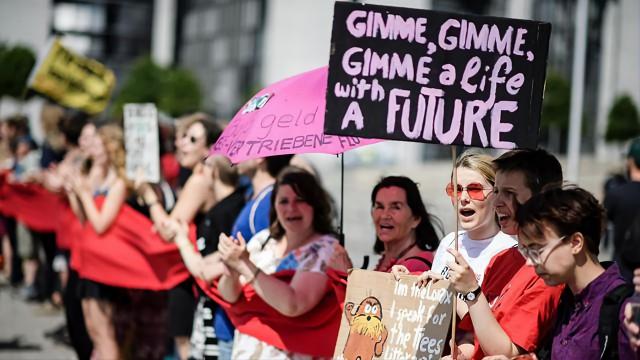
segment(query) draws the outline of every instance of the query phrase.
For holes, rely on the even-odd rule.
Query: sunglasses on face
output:
[[[464,187],[460,185],[457,185],[457,198],[460,199],[462,192],[466,190],[470,198],[474,200],[483,201],[488,197],[490,193],[486,195],[484,194],[484,190],[492,190],[492,188],[484,188],[482,184],[476,183],[471,183]],[[452,183],[449,183],[446,188],[446,192],[448,196],[453,198],[454,194],[454,187]]]

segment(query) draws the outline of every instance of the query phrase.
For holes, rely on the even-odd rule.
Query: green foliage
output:
[[[25,93],[28,77],[36,61],[36,57],[33,51],[27,47],[21,46],[8,47],[5,45],[0,45],[0,96],[11,96],[17,98],[22,97]]]
[[[136,61],[126,79],[118,95],[114,100],[112,111],[113,116],[122,116],[122,109],[125,103],[155,103],[159,110],[173,116],[177,116],[198,110],[201,102],[201,93],[199,83],[188,70],[181,69],[163,68],[155,64],[150,58],[146,57]]]
[[[608,122],[605,136],[605,140],[609,142],[618,141],[622,142],[640,135],[640,117],[637,109],[631,97],[627,95],[622,95],[616,99],[608,115]]]
[[[164,81],[165,88],[160,97],[158,103],[158,108],[173,116],[178,116],[199,110],[202,95],[198,81],[194,77],[188,70],[182,69],[169,70]]]
[[[567,80],[562,76],[556,73],[550,72],[547,77],[545,87],[545,92],[542,107],[542,114],[541,125],[546,128],[553,127],[560,129],[567,129],[569,124],[570,110],[570,86]]]

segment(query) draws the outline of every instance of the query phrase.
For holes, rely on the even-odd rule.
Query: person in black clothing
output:
[[[205,172],[213,178],[213,190],[216,197],[216,203],[208,212],[197,218],[197,246],[199,253],[195,251],[188,237],[188,228],[186,223],[173,220],[171,225],[176,233],[175,241],[179,248],[185,264],[193,276],[208,282],[219,277],[222,273],[224,268],[218,253],[218,243],[220,234],[230,232],[236,218],[245,204],[244,194],[246,189],[238,186],[239,178],[237,167],[232,167],[228,159],[218,155],[211,156],[204,161]],[[206,359],[215,358],[219,355],[214,327],[214,321],[220,321],[223,317],[218,314],[219,310],[213,301],[200,290],[200,297],[194,321],[194,329],[191,339],[190,359]]]
[[[614,229],[614,259],[619,263],[622,273],[628,281],[631,279],[633,269],[626,266],[622,258],[625,238],[625,234],[636,218],[640,213],[640,138],[636,138],[632,142],[629,148],[627,159],[627,165],[629,177],[629,182],[611,189],[605,196],[604,205],[607,211],[607,218],[613,223]]]

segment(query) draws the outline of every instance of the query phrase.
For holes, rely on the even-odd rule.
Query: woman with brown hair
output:
[[[290,167],[279,175],[273,189],[270,215],[271,227],[258,233],[247,244],[240,233],[237,238],[221,235],[219,246],[219,251],[223,260],[229,269],[219,280],[218,289],[223,299],[232,303],[238,302],[244,285],[251,285],[259,298],[278,313],[285,317],[296,317],[304,315],[313,310],[321,301],[325,295],[328,287],[327,265],[332,258],[338,255],[347,256],[345,251],[336,238],[332,222],[332,205],[329,196],[314,176],[303,170]],[[259,358],[282,359],[308,355],[296,353],[273,345],[236,329],[232,358]],[[287,283],[272,274],[287,270],[295,272],[292,279]]]
[[[394,265],[402,266],[410,272],[426,271],[430,269],[433,261],[433,252],[438,246],[438,235],[432,223],[433,216],[428,213],[420,195],[417,184],[407,177],[401,176],[390,176],[382,179],[374,188],[371,195],[372,208],[371,213],[376,232],[376,241],[374,247],[374,252],[383,254],[375,269],[376,271],[389,272]]]

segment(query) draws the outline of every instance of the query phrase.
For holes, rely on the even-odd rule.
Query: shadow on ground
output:
[[[0,339],[0,351],[9,351],[7,350],[14,351],[37,351],[41,350],[41,346],[36,344],[31,344],[23,342],[22,337],[15,337],[8,340]]]

